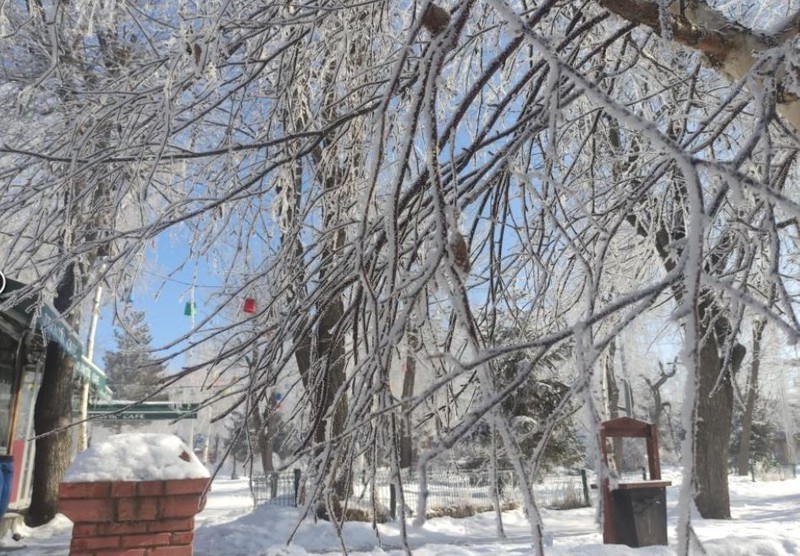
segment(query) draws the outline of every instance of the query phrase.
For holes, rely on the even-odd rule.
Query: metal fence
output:
[[[797,478],[797,468],[795,464],[784,464],[760,462],[751,465],[751,479],[755,482],[779,481]]]
[[[281,473],[271,473],[265,476],[263,475],[252,477],[250,481],[251,492],[256,506],[267,504],[271,505],[288,506],[297,506],[300,494],[301,471],[298,468],[292,471]]]
[[[597,482],[594,478],[590,478],[586,470],[582,469],[576,474],[570,475],[546,475],[532,485],[534,494],[540,506],[553,509],[569,509],[579,507],[586,507],[594,504],[593,491],[589,487],[590,482]]]
[[[522,505],[522,493],[515,475],[512,471],[499,471],[493,476],[487,472],[473,471],[441,470],[430,472],[427,477],[427,507],[430,515],[454,515],[492,510],[493,506],[492,478],[496,477],[496,486],[501,505],[507,509]],[[394,477],[388,471],[379,471],[373,474],[362,473],[354,479],[351,495],[347,502],[348,507],[361,508],[368,512],[374,508],[394,518],[400,513],[398,507],[401,502],[405,503],[407,515],[415,512],[420,495],[418,477],[412,472],[401,473],[402,496]],[[594,492],[588,487],[591,480],[583,469],[570,474],[548,475],[539,478],[531,485],[539,506],[547,508],[566,509],[591,505]],[[303,482],[305,478],[299,469],[292,472],[274,473],[267,476],[256,476],[251,479],[251,491],[256,505],[274,505],[295,506],[303,503]]]

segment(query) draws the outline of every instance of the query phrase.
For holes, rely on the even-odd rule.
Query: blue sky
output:
[[[202,260],[197,262],[196,278],[193,264],[170,276],[170,270],[186,260],[187,252],[184,246],[177,246],[163,240],[155,250],[148,253],[145,269],[137,279],[132,293],[130,306],[133,310],[144,311],[153,340],[152,347],[157,348],[164,346],[190,331],[192,319],[185,315],[185,308],[190,299],[190,293],[194,282],[196,310],[195,320],[199,322],[207,311],[207,296],[218,291],[218,280],[209,273],[207,267]],[[102,368],[104,351],[112,351],[117,347],[113,336],[115,293],[104,288],[100,317],[97,328],[94,362]],[[173,371],[179,370],[185,363],[185,357],[181,355],[168,366]],[[123,299],[116,299],[117,310],[123,310]],[[167,351],[158,353],[164,355]]]

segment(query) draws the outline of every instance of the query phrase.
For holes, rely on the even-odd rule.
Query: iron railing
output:
[[[427,509],[434,515],[460,508],[469,511],[486,511],[492,509],[494,504],[492,481],[496,477],[496,488],[501,505],[506,508],[518,506],[523,502],[519,483],[512,471],[502,470],[493,475],[484,471],[440,470],[429,472],[427,479]],[[378,471],[374,474],[362,473],[355,480],[346,506],[360,508],[368,511],[377,508],[393,517],[399,515],[398,504],[402,500],[407,508],[406,515],[415,513],[420,495],[418,478],[414,472],[402,472],[399,483],[402,487],[402,497],[395,477],[387,471]],[[532,486],[537,502],[541,507],[560,509],[588,506],[592,504],[592,494],[585,469],[573,474],[545,475],[533,482]],[[256,505],[269,505],[295,506],[303,504],[302,471],[297,469],[291,472],[273,473],[266,476],[256,476],[251,479],[251,491]]]

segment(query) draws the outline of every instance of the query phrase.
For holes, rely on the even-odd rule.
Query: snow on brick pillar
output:
[[[205,494],[210,481],[207,470],[178,438],[170,435],[149,435],[138,434],[117,436],[80,454],[69,470],[59,489],[59,510],[74,522],[69,556],[192,556],[195,515],[205,507]],[[153,447],[160,449],[166,453],[153,454]]]

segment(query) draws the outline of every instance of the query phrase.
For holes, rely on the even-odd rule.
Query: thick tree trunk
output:
[[[321,366],[324,373],[322,380],[322,388],[318,389],[320,416],[331,413],[330,436],[326,439],[329,441],[338,437],[343,433],[348,409],[346,396],[344,392],[339,400],[335,399],[337,394],[346,381],[346,366],[344,336],[337,328],[344,315],[344,305],[341,296],[337,296],[334,302],[329,304],[323,314],[320,324],[318,346],[320,350],[320,362],[325,361]],[[339,449],[336,457],[339,458],[335,488],[338,497],[347,498],[352,482],[351,471],[348,465],[339,465],[342,457],[347,457],[347,450]],[[319,443],[325,442],[328,423],[326,418],[317,427],[315,440]]]
[[[336,336],[336,328],[344,314],[344,304],[338,295],[335,300],[327,305],[320,320],[318,336],[318,346],[317,372],[322,374],[317,376],[314,395],[315,401],[314,405],[316,413],[314,437],[316,443],[321,444],[326,441],[327,415],[332,410],[331,436],[338,436],[343,430],[347,409],[347,403],[344,397],[334,406],[336,402],[335,397],[338,390],[345,382],[345,358],[344,339],[343,335]]]
[[[47,344],[45,363],[41,386],[35,403],[34,426],[36,436],[51,433],[36,440],[31,503],[26,519],[28,526],[37,526],[45,524],[54,518],[58,510],[58,487],[71,461],[72,450],[70,429],[65,428],[70,426],[72,421],[72,409],[71,402],[73,385],[74,359],[64,351],[59,344],[51,340]],[[70,305],[75,294],[74,266],[70,266],[62,278],[57,289],[57,295],[53,305],[60,312],[65,311]],[[65,321],[72,326],[78,321],[78,316],[73,312]]]
[[[699,367],[696,371],[698,384],[697,400],[696,448],[693,455],[697,489],[694,500],[701,516],[707,519],[730,519],[730,501],[728,487],[729,443],[732,422],[733,400],[733,390],[732,377],[737,374],[746,350],[741,344],[735,342],[735,335],[723,307],[719,306],[711,297],[699,306],[701,322],[710,323],[701,332],[700,342]],[[674,261],[670,258],[668,247],[670,241],[681,241],[684,237],[683,228],[679,226],[671,231],[662,228],[656,236],[656,246],[667,271],[674,269]],[[727,369],[722,368],[725,358],[722,352],[724,342],[732,342],[734,346]],[[677,301],[683,298],[683,288],[677,283],[673,289]]]
[[[315,329],[310,330],[300,326],[296,331],[294,353],[302,383],[308,394],[311,407],[311,425],[309,433],[301,449],[312,443],[315,455],[322,454],[326,442],[342,434],[347,413],[347,399],[344,394],[337,405],[335,398],[339,389],[346,382],[345,337],[337,327],[344,315],[344,303],[340,295],[336,295],[331,299],[319,303],[320,316]],[[322,260],[318,275],[320,282],[324,282],[332,255],[344,242],[344,232],[340,230],[332,244],[323,249]],[[288,221],[293,221],[300,202],[300,193],[302,189],[302,165],[297,166],[294,181],[295,192],[293,205],[287,212]],[[299,241],[299,226],[281,239],[283,243],[291,242],[300,268],[304,249]],[[339,497],[345,496],[351,482],[349,469],[336,478],[335,491]],[[320,463],[326,469],[319,469],[323,476],[334,462],[328,460]],[[318,504],[317,513],[320,517],[327,515],[324,504]],[[335,180],[326,180],[326,190],[335,188]],[[312,341],[312,333],[316,331],[316,342]],[[332,417],[329,435],[328,420]],[[299,290],[295,295],[304,295]],[[302,281],[298,275],[298,284]]]
[[[754,325],[750,375],[748,383],[749,385],[747,393],[745,409],[742,421],[742,429],[737,460],[737,473],[741,476],[745,476],[749,474],[750,460],[749,456],[752,430],[752,422],[755,405],[758,394],[758,385],[760,362],[761,341],[766,323],[766,319],[759,319]]]
[[[695,468],[698,489],[695,496],[695,502],[701,516],[707,519],[730,519],[730,502],[728,484],[729,441],[732,423],[733,397],[733,386],[731,378],[737,373],[745,353],[744,347],[738,344],[733,348],[728,370],[723,370],[723,359],[720,355],[721,347],[713,333],[705,332],[705,341],[701,343],[698,374],[698,418],[696,435]],[[728,327],[720,326],[718,321],[717,331]]]
[[[701,515],[706,518],[717,519],[730,519],[730,504],[727,475],[727,463],[733,401],[733,389],[729,379],[722,379],[715,391],[721,368],[721,363],[716,342],[710,339],[702,344],[699,357],[700,368],[698,374],[698,415],[703,417],[698,419],[696,438],[695,469],[698,485],[695,501]]]

